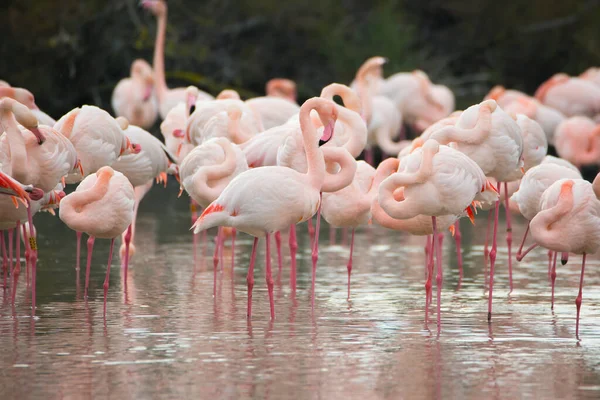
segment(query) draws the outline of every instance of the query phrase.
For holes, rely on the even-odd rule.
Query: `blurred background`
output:
[[[225,88],[235,88],[244,98],[264,94],[264,83],[272,77],[286,77],[297,81],[300,100],[318,94],[322,87],[334,81],[348,84],[363,60],[375,54],[389,57],[384,74],[420,68],[427,72],[433,81],[447,85],[456,93],[458,109],[481,99],[495,83],[532,93],[540,83],[556,72],[578,74],[590,66],[600,65],[600,1],[514,0],[503,2],[492,0],[369,1],[355,0],[307,0],[300,2],[273,0],[234,1],[230,0],[169,0],[166,57],[167,80],[170,87],[193,84],[213,94]],[[142,57],[151,63],[156,29],[155,18],[140,7],[136,0],[3,0],[0,6],[0,79],[32,91],[40,108],[56,118],[78,105],[92,103],[109,110],[112,90],[120,79],[129,76],[131,61]]]

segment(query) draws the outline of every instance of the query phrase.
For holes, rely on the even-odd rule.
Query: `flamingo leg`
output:
[[[553,251],[549,250],[547,254],[548,256],[548,279],[551,279],[552,264],[553,258]]]
[[[508,253],[508,259],[509,281],[509,286],[511,293],[513,289],[512,268],[512,234],[511,213],[509,207],[508,187],[507,182],[504,183],[505,195],[505,200],[506,222],[506,229],[507,235],[506,237]]]
[[[524,244],[529,232],[530,226],[530,221],[528,221],[527,227],[521,243],[516,255],[518,261],[522,255],[522,251]]]
[[[232,276],[233,274],[234,267],[235,261],[235,243],[237,232],[238,231],[234,228],[232,229],[231,246],[231,262]]]
[[[18,278],[20,274],[21,269],[20,258],[20,238],[17,238],[16,245],[16,264],[14,270],[12,271],[13,285],[12,291],[12,295],[11,299],[13,304],[14,304],[16,296],[16,291],[18,283]],[[20,236],[21,229],[21,225],[20,221],[17,221],[16,228],[17,235]]]
[[[364,150],[365,152],[365,160],[369,165],[374,166],[374,153],[373,148],[369,147]]]
[[[125,250],[124,271],[124,284],[126,288],[127,282],[128,273],[129,257],[129,252],[132,234],[132,225],[131,223],[127,229],[127,232],[125,236]]]
[[[280,282],[283,267],[282,258],[281,237],[281,233],[282,232],[278,231],[274,234],[277,251],[278,263],[278,282]]]
[[[498,199],[495,204],[494,219],[493,235],[492,240],[492,248],[489,255],[490,259],[490,276],[489,281],[488,314],[488,322],[491,321],[492,313],[493,289],[495,266],[497,251],[497,234],[498,226],[499,208],[500,202]],[[498,191],[499,193],[501,184],[499,181],[498,186]]]
[[[7,269],[4,269],[4,287],[6,287],[7,273],[8,270],[12,271],[13,269],[13,237],[14,231],[12,228],[8,230],[8,258],[9,264]]]
[[[318,246],[320,225],[321,215],[321,211],[322,193],[320,193],[319,208],[318,206],[315,234],[313,242],[312,257],[311,255],[312,263],[312,268],[311,291],[311,308],[314,309],[315,293],[316,274],[316,270],[318,259]]]
[[[32,274],[31,272],[32,282],[32,312],[35,316],[36,304],[36,287],[37,265],[37,261],[38,257],[37,252],[37,243],[34,231],[34,226],[32,221],[31,202],[30,200],[27,200],[27,211],[29,227],[30,236],[29,240],[30,242],[31,254],[30,259]]]
[[[270,244],[271,234],[267,232],[266,237],[266,280],[268,291],[270,308],[270,312],[271,320],[275,320],[274,298],[273,287],[274,289],[274,284],[272,276],[271,259],[271,251]]]
[[[551,309],[553,309],[554,305],[555,284],[556,276],[556,268],[557,256],[557,252],[553,252],[553,260],[551,274]]]
[[[426,279],[425,288],[426,292],[425,313],[425,319],[426,325],[428,321],[428,317],[431,288],[432,288],[431,275],[430,257],[432,257],[435,246],[431,241],[431,235],[427,235],[425,250],[426,255],[425,270]]]
[[[254,240],[248,272],[246,280],[248,289],[247,314],[247,318],[251,319],[252,311],[252,292],[254,284],[254,267],[256,256],[257,247],[258,241],[258,237],[255,237]]]
[[[464,272],[463,271],[463,261],[461,249],[461,242],[462,236],[460,230],[460,223],[458,219],[454,224],[455,228],[455,232],[454,236],[456,247],[457,256],[457,260],[459,272],[459,282],[458,284],[460,288],[463,277]]]
[[[314,229],[312,221],[312,216],[307,222],[308,226],[308,230],[311,244],[313,242],[315,233],[315,229]]]
[[[534,244],[532,245],[524,251],[518,259],[518,261],[520,261],[532,250],[538,246],[538,244]]]
[[[196,202],[192,199],[190,197],[190,209],[192,222],[192,226],[196,221],[197,217],[197,206]],[[194,266],[196,266],[197,262],[197,253],[198,235],[193,235],[193,248]],[[206,232],[205,230],[204,233]]]
[[[347,296],[347,300],[350,300],[350,291],[351,275],[353,264],[353,252],[354,246],[355,232],[355,228],[352,228],[350,247],[350,251],[349,260],[347,266],[347,271],[348,275],[347,284],[348,285],[347,289],[348,293]]]
[[[442,254],[443,234],[438,234],[438,245],[436,249],[436,257],[437,273],[436,277],[437,297],[437,318],[438,334],[441,329],[441,294],[443,281],[443,277]],[[436,237],[435,233],[438,229],[434,229],[434,237]]]
[[[489,256],[490,251],[489,250],[489,243],[490,229],[492,222],[492,218],[493,212],[491,209],[488,213],[488,216],[486,228],[486,234],[484,246],[484,264],[485,268],[484,275],[484,287],[487,287],[489,284],[488,266]]]
[[[81,246],[81,242],[82,232],[76,232],[77,241],[76,244],[76,270],[80,270],[80,258]]]
[[[2,267],[4,275],[4,283],[3,287],[7,288],[7,281],[6,283],[8,271],[8,261],[5,242],[5,238],[4,231],[0,231],[1,234],[0,239],[0,244],[2,248],[2,255],[3,259],[2,263]]]
[[[103,285],[104,293],[104,316],[106,315],[107,303],[107,295],[109,286],[109,282],[110,270],[112,261],[114,244],[114,238],[112,238],[111,241],[109,252],[109,256],[107,265],[106,274],[105,280]]]
[[[292,224],[290,227],[289,236],[289,242],[291,263],[290,278],[290,285],[292,292],[296,292],[296,254],[298,246],[296,236],[296,225]]]
[[[91,266],[92,255],[95,238],[93,236],[89,236],[88,240],[87,241],[87,255],[86,274],[85,281],[84,298],[88,299],[88,291],[90,274]]]
[[[219,261],[219,256],[220,244],[222,233],[222,228],[218,226],[218,232],[216,237],[214,250],[213,257],[213,297],[217,298],[216,297],[217,283],[217,273]]]
[[[24,239],[25,247],[26,272],[26,286],[29,287],[30,283],[30,265],[29,263],[31,251],[28,236],[27,229],[25,224],[22,225],[22,230]]]
[[[586,253],[583,253],[582,265],[581,272],[579,290],[578,295],[576,299],[576,306],[577,310],[576,323],[576,336],[578,340],[579,338],[579,330],[580,310],[582,302],[582,291],[584,275],[585,266],[586,258]]]

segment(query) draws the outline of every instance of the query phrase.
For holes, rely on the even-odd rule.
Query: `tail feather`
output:
[[[215,203],[211,203],[203,212],[193,225],[191,229],[193,229],[195,234],[213,227],[218,226],[223,226],[230,215],[227,211],[225,211],[223,206]]]

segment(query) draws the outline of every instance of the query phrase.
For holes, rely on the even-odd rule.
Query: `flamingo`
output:
[[[26,106],[35,116],[39,123],[44,125],[53,126],[56,121],[45,113],[41,111],[35,102],[34,96],[29,90],[22,88],[11,87],[8,83],[6,86],[0,86],[0,98],[7,97],[11,98]]]
[[[309,219],[316,213],[321,201],[320,195],[325,179],[325,161],[322,152],[317,143],[317,132],[310,118],[310,111],[316,110],[325,128],[322,140],[330,140],[337,117],[337,108],[333,102],[320,98],[313,98],[306,101],[301,107],[299,117],[307,161],[307,173],[301,173],[291,168],[276,166],[249,169],[234,178],[225,188],[216,200],[207,207],[193,226],[195,233],[217,226],[230,226],[255,237],[247,279],[248,287],[248,317],[251,317],[251,306],[254,262],[259,237],[266,237],[266,277],[270,303],[271,319],[275,319],[270,253],[270,238],[272,233]]]
[[[580,179],[562,179],[555,182],[544,192],[540,200],[540,211],[531,221],[530,226],[531,234],[536,243],[552,251],[574,253],[583,255],[579,291],[576,300],[577,315],[576,320],[576,336],[579,340],[579,324],[584,272],[587,254],[596,252],[600,247],[600,177],[596,176],[593,183]]]
[[[595,118],[600,114],[600,87],[592,82],[575,77],[570,77],[562,72],[553,76],[541,85],[536,92],[535,96],[538,100],[546,105],[556,109],[568,117],[580,115]]]
[[[270,80],[266,86],[266,96],[257,97],[250,99],[245,102],[256,114],[260,118],[263,128],[267,129],[284,124],[288,120],[299,112],[300,107],[296,104],[296,86],[294,82],[287,79],[276,78]]]
[[[198,88],[194,86],[189,86],[186,90],[187,98],[185,102],[181,102],[171,109],[161,124],[160,129],[164,139],[165,145],[170,154],[174,155],[179,163],[183,160],[188,153],[194,148],[194,145],[186,142],[184,133],[186,128],[187,121],[191,113],[195,110],[195,106],[199,92]]]
[[[290,79],[280,78],[273,78],[266,83],[265,90],[267,96],[285,98],[290,101],[295,103],[297,99],[297,90],[296,83]]]
[[[153,95],[154,83],[154,79],[152,67],[143,59],[135,59],[131,66],[130,77],[120,80],[113,90],[111,101],[112,108],[116,116],[123,116],[132,124],[140,127],[144,129],[149,129],[155,122],[158,116],[158,107],[156,99]]]
[[[76,190],[63,198],[59,210],[59,217],[68,227],[78,232],[86,232],[89,236],[87,244],[88,248],[85,287],[85,295],[87,299],[92,252],[95,238],[111,239],[109,256],[104,284],[104,314],[106,314],[107,294],[109,286],[109,277],[115,238],[122,234],[132,222],[134,205],[134,190],[132,184],[124,175],[107,166],[99,169],[95,174],[89,175],[77,186]]]
[[[487,176],[494,178],[499,182],[504,182],[515,180],[523,165],[522,155],[523,151],[523,141],[519,126],[514,119],[501,109],[494,100],[486,100],[482,103],[470,107],[461,114],[455,126],[446,126],[430,133],[428,138],[437,140],[440,144],[456,143],[456,148],[474,160]],[[498,199],[495,206],[494,215],[493,243],[490,255],[490,280],[488,310],[488,320],[491,320],[492,313],[493,281],[497,247],[497,234],[499,207],[500,203]],[[509,276],[512,276],[511,266],[509,262]],[[500,193],[500,183],[498,187]]]
[[[570,117],[564,121],[557,127],[554,140],[555,147],[557,152],[560,157],[574,164],[579,168],[589,165],[598,165],[600,162],[600,126],[590,118],[582,116]]]
[[[171,172],[170,165],[176,163],[163,143],[151,134],[143,129],[133,125],[128,125],[124,132],[129,140],[141,146],[141,150],[137,153],[120,156],[111,166],[116,171],[120,172],[127,177],[134,188],[135,201],[133,219],[132,223],[122,237],[122,244],[119,252],[124,268],[125,284],[127,281],[127,275],[129,260],[135,253],[134,237],[135,233],[135,225],[139,204],[145,195],[151,188],[154,180],[167,184],[167,172]]]
[[[39,125],[36,117],[27,107],[10,98],[2,98],[0,102],[0,123],[5,133],[0,140],[0,162],[2,171],[20,182],[38,187],[45,192],[53,190],[56,186],[67,174],[72,172],[80,166],[74,146],[62,135],[54,129],[43,125]],[[32,275],[32,310],[35,315],[35,300],[37,253],[37,243],[32,243],[31,267]],[[31,207],[27,207],[27,216],[30,227],[33,225]],[[23,126],[22,130],[18,127],[17,122]]]
[[[180,169],[181,186],[195,203],[206,208],[209,204],[217,199],[225,187],[237,176],[248,169],[247,163],[243,152],[226,138],[221,137],[208,140],[193,149],[186,157],[181,164]],[[218,261],[218,252],[223,243],[223,233],[220,228],[215,246],[214,267],[214,292],[216,296],[216,273]],[[232,235],[232,248],[235,239]]]
[[[480,202],[491,202],[497,200],[497,192],[493,190],[480,167],[468,156],[450,147],[441,145],[433,139],[429,139],[422,146],[417,148],[409,155],[401,160],[398,171],[387,178],[379,185],[378,201],[382,209],[391,217],[397,219],[408,219],[422,215],[431,216],[433,228],[433,252],[436,253],[437,269],[436,281],[437,285],[438,330],[441,326],[440,321],[442,272],[441,251],[437,245],[437,216],[453,215],[458,216],[471,212],[470,206],[475,206]],[[395,199],[393,191],[402,189],[401,202]]]
[[[600,68],[596,67],[591,67],[584,71],[581,75],[580,73],[579,78],[592,82],[597,85],[600,85]]]
[[[153,61],[154,75],[154,82],[158,104],[159,113],[162,119],[165,119],[170,110],[180,102],[185,101],[187,96],[185,88],[168,89],[165,77],[164,54],[165,39],[167,24],[167,13],[168,9],[166,1],[162,0],[143,0],[141,4],[145,8],[151,11],[155,16],[157,20],[157,29],[154,53]],[[199,91],[198,100],[213,100],[214,98],[206,92]]]

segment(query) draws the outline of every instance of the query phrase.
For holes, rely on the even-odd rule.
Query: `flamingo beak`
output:
[[[153,85],[151,84],[147,84],[144,91],[143,100],[144,102],[148,101],[151,97],[152,95]]]
[[[319,142],[319,146],[320,146],[328,142],[333,136],[334,131],[335,121],[330,121],[324,128],[322,137],[320,138]]]
[[[195,106],[196,100],[195,96],[194,96],[190,94],[190,95],[187,96],[186,106],[188,111],[188,115],[191,115],[195,110]]]
[[[34,127],[36,128],[31,128],[29,129],[34,135],[37,139],[39,145],[42,145],[45,141],[46,139],[39,129],[39,127]]]

